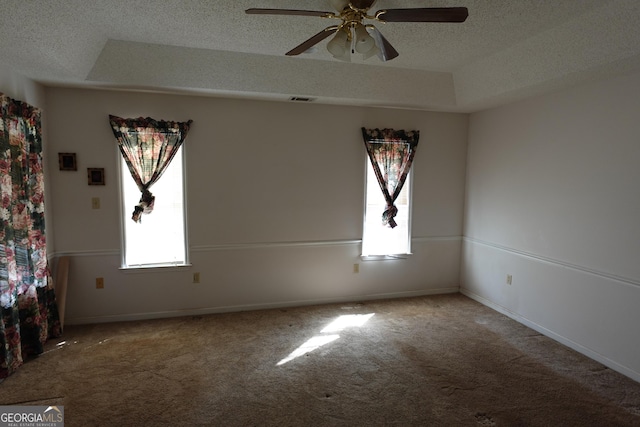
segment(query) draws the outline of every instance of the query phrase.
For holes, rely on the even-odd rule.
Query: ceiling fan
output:
[[[464,22],[468,16],[468,9],[463,7],[416,8],[402,9],[380,9],[370,16],[369,11],[376,0],[329,0],[337,12],[314,11],[306,10],[252,8],[246,10],[247,14],[311,16],[341,20],[341,24],[329,26],[286,53],[290,57],[307,51],[321,41],[335,34],[332,40],[327,44],[327,48],[334,58],[345,61],[350,61],[352,52],[362,54],[364,59],[377,55],[381,61],[390,61],[400,54],[377,29],[374,25],[365,23],[368,20],[383,22],[438,22],[457,23]]]

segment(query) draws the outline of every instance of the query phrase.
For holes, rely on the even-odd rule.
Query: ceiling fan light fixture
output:
[[[339,29],[336,34],[332,39],[327,45],[328,50],[334,57],[339,59],[349,52],[350,48],[350,44],[349,37],[348,33],[343,29]]]
[[[351,49],[347,48],[341,56],[334,56],[334,58],[345,62],[351,62]]]
[[[366,60],[375,55],[380,56],[380,50],[378,46],[374,43],[370,50],[361,54],[363,55],[363,59]]]
[[[356,40],[355,43],[355,49],[358,53],[365,54],[369,52],[375,46],[375,42],[373,38],[369,34],[364,25],[357,25],[355,29],[355,36]]]

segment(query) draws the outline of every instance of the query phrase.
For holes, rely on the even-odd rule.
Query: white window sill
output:
[[[404,254],[382,255],[361,255],[361,260],[364,261],[375,261],[396,260],[407,259],[413,254],[409,253],[408,254]]]
[[[185,268],[191,268],[193,264],[187,263],[185,264],[161,264],[143,265],[123,266],[119,268],[119,270],[128,273],[150,273],[157,272],[162,273],[174,271],[181,271]]]

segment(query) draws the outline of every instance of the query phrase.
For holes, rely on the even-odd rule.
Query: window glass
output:
[[[131,218],[134,208],[138,204],[141,194],[130,173],[124,160],[120,154],[123,216],[123,267],[127,268],[173,265],[182,265],[187,263],[185,216],[184,201],[184,178],[183,147],[180,147],[175,156],[161,177],[150,189],[155,198],[153,211],[149,214],[143,214],[139,223],[134,222]]]
[[[411,182],[412,176],[410,172],[400,193],[395,202],[398,212],[395,218],[397,226],[392,228],[382,224],[382,214],[386,207],[386,203],[370,162],[367,158],[365,215],[364,219],[362,251],[362,256],[395,255],[407,254],[411,253],[410,242]]]

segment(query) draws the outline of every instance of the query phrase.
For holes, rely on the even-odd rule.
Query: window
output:
[[[362,246],[362,256],[388,256],[410,254],[411,250],[410,216],[411,208],[411,190],[412,172],[408,174],[404,185],[395,203],[398,210],[395,220],[397,225],[394,229],[382,224],[382,214],[386,207],[386,203],[369,159],[367,158],[366,186],[365,199],[365,209]]]
[[[123,234],[123,268],[157,267],[161,266],[184,265],[188,263],[187,256],[184,186],[184,146],[181,146],[161,177],[150,189],[155,197],[154,208],[152,214],[142,215],[142,222],[136,223],[131,219],[132,213],[140,198],[141,194],[131,175],[122,155],[118,154],[120,158],[120,179],[121,183]]]

